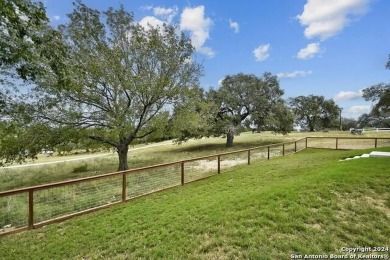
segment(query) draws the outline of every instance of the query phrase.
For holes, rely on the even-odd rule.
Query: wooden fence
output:
[[[369,148],[381,146],[390,146],[390,138],[324,137],[308,137],[296,141],[257,147],[167,163],[133,169],[90,177],[0,192],[0,235],[9,234],[39,227],[104,208],[139,197],[209,177],[221,173],[223,168],[239,164],[249,164],[253,161],[260,160],[268,160],[273,157],[296,153],[309,147],[324,148],[345,149],[346,139],[358,143],[359,149],[364,143]]]
[[[306,145],[305,143],[306,148],[315,148],[338,149],[359,149],[370,148],[375,147],[373,148],[381,147],[390,146],[390,138],[385,138],[363,137],[306,137]]]

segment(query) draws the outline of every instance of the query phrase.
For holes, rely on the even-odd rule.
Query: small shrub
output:
[[[72,172],[73,173],[77,173],[86,172],[88,170],[88,166],[89,165],[85,164],[74,168]]]

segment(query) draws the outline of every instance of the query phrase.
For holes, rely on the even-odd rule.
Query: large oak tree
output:
[[[240,126],[245,120],[248,125],[255,125],[260,128],[266,124],[272,125],[277,132],[281,124],[279,120],[270,120],[273,115],[276,115],[288,111],[283,108],[284,104],[281,96],[285,93],[279,86],[278,78],[269,73],[265,73],[260,77],[250,74],[239,73],[239,74],[226,76],[222,82],[221,87],[215,91],[210,91],[209,95],[212,102],[217,103],[218,110],[215,119],[214,130],[217,134],[226,133],[227,137],[226,147],[233,147],[234,129]],[[285,133],[284,126],[279,129]]]
[[[29,108],[38,120],[57,126],[71,126],[80,130],[89,129],[89,138],[116,148],[119,158],[118,170],[128,169],[127,157],[129,145],[135,140],[149,135],[166,126],[170,121],[173,110],[187,90],[196,84],[202,68],[191,59],[194,49],[188,37],[172,26],[152,27],[145,28],[134,22],[132,14],[121,8],[117,10],[111,8],[103,12],[89,8],[80,1],[76,1],[74,10],[69,16],[69,23],[59,27],[62,37],[52,43],[47,52],[55,51],[58,57],[48,57],[46,74],[38,80]]]
[[[310,132],[312,132],[319,128],[326,128],[330,127],[332,123],[337,117],[340,113],[340,109],[331,98],[327,100],[324,96],[308,95],[310,96],[300,96],[293,98],[289,98],[289,103],[295,113],[296,121],[300,125],[305,128],[308,127]]]

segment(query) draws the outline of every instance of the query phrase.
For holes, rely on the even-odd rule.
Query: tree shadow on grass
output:
[[[192,153],[211,152],[217,150],[221,150],[225,148],[226,148],[224,143],[223,145],[222,143],[220,144],[205,144],[193,145],[189,147],[182,146],[179,144],[177,148],[172,151],[172,152],[177,153]]]
[[[283,141],[279,140],[275,140],[258,140],[251,142],[238,142],[240,141],[234,142],[234,147],[226,147],[226,143],[214,144],[203,144],[195,145],[188,147],[179,147],[172,151],[174,153],[205,153],[205,155],[211,155],[217,153],[221,153],[239,150],[252,148],[260,146],[265,146],[271,144],[280,143]]]

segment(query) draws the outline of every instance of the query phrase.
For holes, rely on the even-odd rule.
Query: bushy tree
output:
[[[0,71],[2,76],[0,80],[4,82],[6,76],[10,76],[14,78],[20,78],[24,79],[35,78],[35,74],[39,71],[41,57],[40,56],[41,52],[44,48],[44,41],[47,40],[47,35],[52,33],[48,24],[48,20],[44,6],[41,1],[21,0],[1,0],[0,11]]]
[[[214,134],[213,131],[214,115],[218,108],[215,103],[208,99],[205,91],[201,88],[197,87],[189,90],[185,96],[183,96],[179,105],[175,107],[171,124],[169,126],[168,133],[170,133],[171,137],[176,139],[177,142],[181,142],[186,141],[190,138],[197,138],[208,137]]]
[[[352,128],[357,128],[358,126],[358,120],[353,118],[342,118],[342,129],[344,130],[348,130]]]
[[[295,114],[296,121],[301,127],[305,128],[309,128],[309,131],[312,132],[317,128],[330,128],[332,121],[336,119],[340,112],[340,108],[336,105],[334,101],[330,99],[326,101],[325,97],[321,96],[310,95],[308,96],[300,96],[293,98],[289,98],[289,103],[293,110]]]
[[[44,73],[44,56],[45,44],[57,33],[49,25],[49,23],[44,6],[40,1],[22,0],[1,0],[0,3],[0,157],[1,163],[21,162],[28,158],[35,158],[41,147],[41,141],[48,138],[48,131],[41,131],[43,126],[39,123],[33,123],[30,117],[25,114],[23,109],[18,105],[17,96],[21,88],[27,89],[26,85],[31,83],[36,79],[38,75]]]
[[[171,26],[153,27],[147,29],[135,23],[132,14],[121,8],[117,10],[111,8],[103,12],[89,8],[78,0],[74,10],[69,16],[69,23],[59,27],[62,36],[52,41],[47,51],[56,50],[57,57],[47,58],[47,72],[37,80],[31,100],[26,106],[36,120],[61,127],[71,127],[83,131],[88,128],[88,138],[113,147],[117,150],[119,161],[118,171],[128,169],[127,155],[129,146],[133,141],[143,138],[164,128],[170,122],[173,110],[180,102],[180,97],[186,94],[187,90],[197,84],[202,68],[190,58],[194,50],[188,37],[177,33],[177,29]]]
[[[363,97],[366,101],[370,101],[375,102],[375,103],[372,109],[371,114],[374,116],[379,116],[390,115],[390,84],[380,83],[379,84],[363,89]]]
[[[358,119],[358,127],[362,128],[367,127],[383,128],[387,128],[390,127],[390,117],[380,116],[373,116],[372,113],[363,113]]]
[[[233,147],[234,129],[238,128],[245,122],[246,125],[256,125],[256,127],[260,127],[266,124],[272,125],[275,131],[281,130],[285,130],[285,127],[281,127],[280,118],[274,115],[286,113],[282,99],[284,92],[280,87],[277,77],[269,73],[264,73],[260,78],[252,74],[248,74],[239,73],[239,74],[226,76],[222,82],[221,86],[217,91],[213,90],[209,92],[209,100],[217,105],[218,109],[216,113],[213,132],[217,134],[226,133],[227,138],[226,147]]]
[[[287,134],[293,130],[294,124],[294,114],[292,110],[287,106],[284,100],[280,100],[274,105],[272,109],[268,111],[267,117],[263,117],[257,118],[256,113],[253,117],[253,122],[257,129],[258,130],[262,129],[274,132],[275,133]]]
[[[390,83],[380,83],[375,85],[374,85],[367,88],[363,89],[363,97],[366,101],[370,101],[374,103],[371,112],[368,114],[362,115],[359,122],[364,125],[370,125],[378,127],[390,127]],[[390,69],[390,54],[389,56],[389,60],[386,65],[386,69]]]

